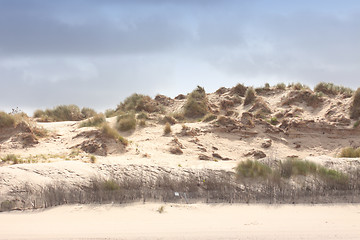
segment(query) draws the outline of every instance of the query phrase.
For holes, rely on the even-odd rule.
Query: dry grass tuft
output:
[[[254,89],[251,87],[246,90],[246,91],[244,103],[244,106],[248,105],[254,102],[256,98],[256,94]]]
[[[358,119],[360,116],[360,88],[358,88],[354,94],[353,96],[353,100],[351,104],[350,111],[350,117],[353,119]]]
[[[200,118],[207,114],[209,110],[208,106],[207,105],[207,99],[205,89],[199,86],[194,90],[194,91],[190,93],[184,106],[184,116],[188,118]]]
[[[136,127],[136,122],[135,115],[132,113],[126,113],[128,114],[121,115],[117,117],[116,128],[117,130],[122,131],[127,131],[134,130]]]

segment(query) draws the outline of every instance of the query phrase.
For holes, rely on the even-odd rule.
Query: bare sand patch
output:
[[[357,239],[360,235],[360,205],[263,205],[221,205],[194,204],[188,205],[150,203],[144,204],[139,203],[128,205],[78,205],[64,206],[43,210],[0,213],[1,228],[0,239]],[[162,214],[158,211],[161,206],[165,207]]]

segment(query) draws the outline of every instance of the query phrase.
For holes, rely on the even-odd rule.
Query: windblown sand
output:
[[[81,205],[63,206],[45,210],[0,213],[0,239],[359,239],[360,233],[360,205],[231,205],[210,205],[202,204],[186,205],[151,203],[144,204],[139,203],[128,205]],[[158,209],[164,205],[164,212],[159,214]]]

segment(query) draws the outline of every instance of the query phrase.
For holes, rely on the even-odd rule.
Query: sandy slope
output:
[[[200,204],[188,205],[166,204],[150,204],[135,204],[123,206],[111,205],[81,205],[65,206],[39,211],[0,213],[0,220],[1,226],[0,239],[348,239],[357,239],[360,235],[360,205],[284,205],[278,206],[270,205],[210,205]],[[164,212],[160,214],[157,210],[164,205]]]

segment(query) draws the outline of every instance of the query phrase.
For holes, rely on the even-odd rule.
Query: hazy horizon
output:
[[[41,0],[1,0],[0,5],[0,77],[1,86],[0,110],[9,111],[16,107],[29,113],[36,109],[50,108],[63,104],[73,104],[94,108],[99,111],[114,107],[125,98],[135,92],[150,95],[162,94],[173,97],[181,93],[188,93],[198,85],[204,86],[207,92],[213,92],[221,86],[231,87],[239,83],[257,87],[266,84],[300,82],[313,88],[318,82],[330,82],[355,89],[359,87],[360,65],[360,1],[268,1],[264,0],[246,1],[227,0],[223,1],[129,0],[122,1],[106,0],[67,0],[58,2]]]

